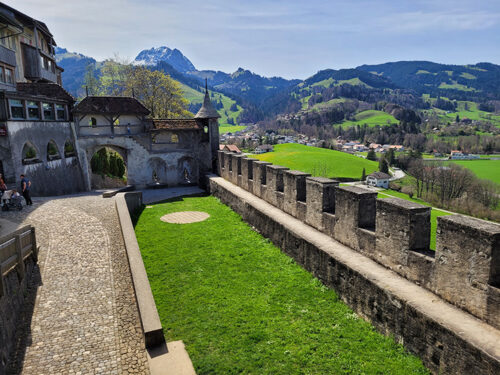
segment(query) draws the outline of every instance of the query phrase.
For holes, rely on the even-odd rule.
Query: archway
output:
[[[162,159],[158,157],[154,157],[148,160],[148,167],[151,172],[151,183],[156,184],[167,184],[167,166],[166,162]]]
[[[119,147],[108,145],[96,146],[89,154],[90,158],[91,188],[96,189],[116,188],[126,186],[128,177],[127,169],[126,150]]]
[[[47,145],[47,161],[58,160],[56,159],[61,159],[61,156],[58,148],[55,142],[56,141],[50,140]]]
[[[29,141],[24,144],[22,151],[21,160],[22,158],[22,164],[26,165],[27,164],[32,164],[41,162],[39,158],[39,154],[37,148]]]
[[[64,147],[64,157],[66,158],[76,156],[76,152],[75,147],[73,142],[68,139],[69,140],[66,140]]]
[[[179,159],[177,167],[178,179],[178,184],[194,184],[198,182],[198,166],[195,160],[191,157],[184,157]]]

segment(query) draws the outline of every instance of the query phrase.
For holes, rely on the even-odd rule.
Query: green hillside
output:
[[[355,120],[351,121],[345,121],[341,124],[343,128],[347,128],[353,126],[366,124],[371,127],[378,125],[380,126],[384,126],[392,124],[397,124],[398,120],[393,116],[387,113],[382,111],[372,110],[367,110],[359,113],[355,115]]]
[[[458,114],[460,119],[468,119],[476,121],[489,122],[496,126],[500,128],[500,115],[479,110],[477,103],[470,101],[456,101],[457,105],[457,110],[453,112],[446,111],[434,107],[430,110],[421,111],[425,114],[435,113],[442,121],[443,123],[454,122]],[[422,96],[433,105],[436,100],[435,98],[430,98],[427,96]]]
[[[213,103],[219,101],[223,104],[223,108],[217,110],[221,117],[219,120],[219,125],[224,125],[231,126],[228,122],[228,118],[233,118],[234,124],[238,124],[237,120],[239,115],[243,110],[241,106],[237,105],[238,111],[231,111],[231,106],[236,102],[228,97],[220,93],[209,90],[210,96]],[[197,104],[202,102],[204,97],[204,93],[198,91],[184,84],[180,83],[185,98],[191,103]]]
[[[320,176],[332,178],[343,178],[360,179],[364,167],[367,175],[378,170],[378,162],[371,161],[339,151],[313,147],[297,144],[282,144],[274,146],[274,151],[269,153],[255,155],[255,158],[275,164],[287,167],[293,170],[298,170],[309,173],[314,176]]]

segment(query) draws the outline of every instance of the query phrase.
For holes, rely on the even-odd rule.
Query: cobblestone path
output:
[[[19,212],[8,212],[6,218],[32,224],[36,227],[37,239],[40,246],[39,262],[41,283],[32,286],[34,305],[25,310],[29,322],[20,330],[18,350],[11,362],[10,373],[46,375],[67,374],[145,374],[149,371],[129,268],[114,204],[114,198],[105,199],[98,196],[87,195],[59,199],[39,200],[31,207]]]

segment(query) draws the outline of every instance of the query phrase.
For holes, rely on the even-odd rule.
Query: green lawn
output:
[[[222,134],[230,132],[233,133],[240,131],[246,128],[245,126],[235,125],[236,126],[230,125],[223,125],[219,126],[219,133]]]
[[[314,374],[429,374],[419,359],[405,352],[403,347],[390,338],[378,334],[370,324],[359,318],[340,300],[334,291],[327,288],[290,258],[257,233],[236,214],[213,197],[187,197],[156,205],[144,210],[137,222],[136,233],[167,341],[183,340],[198,374],[242,374],[271,375]],[[180,225],[161,222],[159,218],[169,212],[197,210],[209,213],[211,218],[203,222]]]
[[[389,124],[397,124],[398,120],[391,115],[387,113],[382,111],[372,110],[367,110],[359,113],[355,115],[355,121],[344,121],[341,127],[346,128],[358,125],[362,125],[366,124],[370,127],[373,127],[377,125],[382,126],[386,126]]]
[[[446,164],[449,163],[454,163],[465,167],[469,169],[478,177],[482,179],[487,179],[492,181],[500,185],[500,160],[469,160],[467,161],[455,160],[452,161],[443,162]]]
[[[359,157],[338,151],[313,147],[297,144],[283,144],[274,146],[273,152],[252,156],[258,159],[270,162],[274,164],[284,166],[294,170],[298,170],[309,173],[314,176],[333,177],[339,177],[357,179],[361,178],[363,168],[366,168],[366,175],[378,170],[378,163]]]
[[[432,208],[431,213],[431,230],[430,249],[435,250],[436,246],[436,237],[437,221],[437,217],[450,215],[451,214],[435,208]],[[432,207],[429,203],[417,198],[411,198],[406,194],[392,190],[385,190],[378,193],[378,198],[384,198],[395,197],[421,204],[427,206]]]

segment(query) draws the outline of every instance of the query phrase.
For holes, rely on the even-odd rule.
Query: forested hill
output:
[[[425,61],[402,61],[398,62],[392,62],[376,65],[361,65],[357,69],[390,79],[394,84],[402,88],[414,90],[420,94],[430,94],[434,96],[444,96],[455,99],[473,99],[477,100],[500,99],[500,66],[490,63],[480,63],[473,65],[448,65]]]

